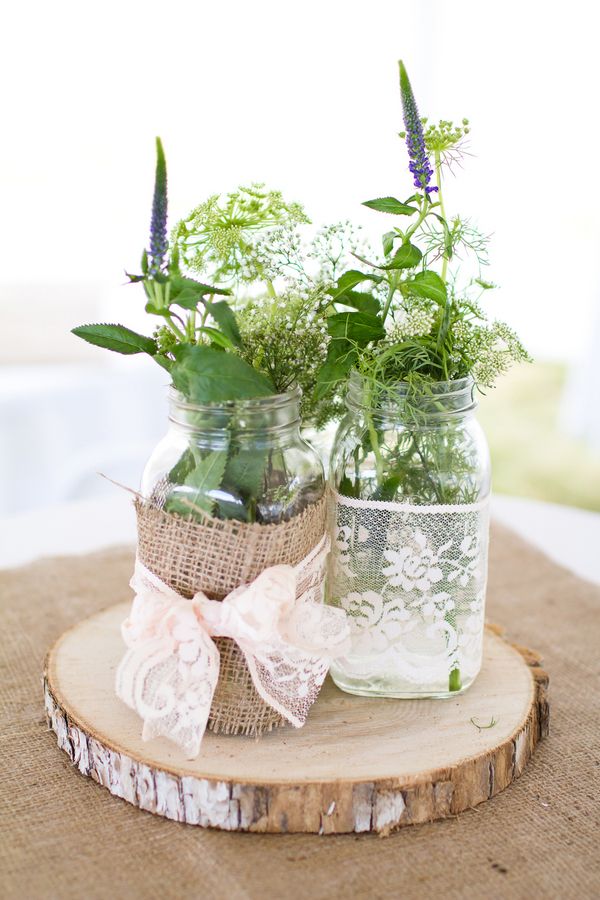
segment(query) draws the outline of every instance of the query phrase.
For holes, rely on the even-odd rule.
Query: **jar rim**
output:
[[[295,385],[288,391],[255,398],[236,399],[212,402],[198,402],[188,400],[183,393],[179,391],[171,384],[168,388],[169,401],[173,403],[180,409],[184,411],[210,411],[214,412],[219,410],[230,411],[243,409],[249,411],[274,410],[282,408],[294,402],[299,402],[302,396],[302,390],[299,385]]]
[[[448,394],[459,393],[475,386],[475,380],[471,374],[458,379],[434,381],[423,381],[423,393]],[[386,391],[393,392],[406,393],[409,391],[419,392],[419,385],[405,380],[387,382],[384,387]],[[368,379],[355,369],[351,371],[349,381],[357,386],[363,386]]]
[[[379,414],[387,415],[394,412],[400,406],[405,409],[410,409],[413,415],[437,421],[452,418],[469,413],[475,409],[477,404],[474,394],[476,383],[471,374],[455,380],[423,382],[422,384],[405,381],[398,381],[380,385],[374,394],[369,394],[368,387],[369,379],[354,369],[350,375],[346,397],[346,404],[349,408],[368,409]]]

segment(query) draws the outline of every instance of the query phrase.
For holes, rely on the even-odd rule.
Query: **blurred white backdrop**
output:
[[[123,287],[123,268],[136,269],[147,235],[154,163],[154,137],[161,134],[167,154],[172,223],[208,195],[253,180],[264,181],[303,203],[316,223],[350,217],[379,236],[381,217],[360,207],[360,201],[384,194],[404,195],[410,188],[404,151],[397,134],[401,127],[396,61],[401,56],[407,64],[422,114],[432,119],[470,117],[472,158],[447,189],[447,209],[469,213],[492,237],[490,277],[502,287],[486,303],[519,331],[534,356],[584,364],[590,353],[600,285],[597,269],[599,187],[592,158],[600,133],[595,101],[598,86],[596,9],[590,2],[444,0],[306,1],[299,3],[231,0],[226,4],[122,0],[95,5],[59,1],[14,4],[5,12],[0,70],[5,88],[0,173],[2,266],[0,272],[2,396],[11,398],[11,415],[1,413],[5,444],[16,457],[28,452],[18,441],[27,405],[43,401],[14,396],[25,363],[45,381],[45,365],[70,364],[64,378],[81,392],[77,407],[62,399],[72,429],[86,429],[81,393],[98,368],[114,371],[117,385],[139,378],[146,361],[120,360],[79,342],[67,333],[74,324],[101,319],[139,325],[143,302],[137,287]],[[149,444],[162,427],[164,406],[157,400],[143,439]],[[25,504],[50,502],[41,489]],[[122,437],[130,448],[140,431]],[[106,432],[112,426],[108,417],[97,425]],[[24,507],[13,500],[5,512]]]

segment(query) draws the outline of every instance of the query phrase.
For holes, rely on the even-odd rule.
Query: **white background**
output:
[[[65,336],[66,327],[101,313],[133,322],[141,299],[135,288],[121,288],[124,267],[135,269],[147,237],[156,133],[164,139],[169,166],[172,221],[212,192],[260,179],[303,202],[316,222],[350,216],[381,233],[382,217],[359,208],[360,201],[382,194],[408,194],[410,186],[403,149],[396,135],[401,126],[396,59],[405,58],[423,116],[472,119],[471,160],[449,192],[449,209],[471,214],[494,238],[490,276],[503,287],[491,303],[493,313],[512,322],[537,357],[576,359],[588,348],[598,297],[598,187],[595,158],[600,132],[596,100],[598,90],[596,5],[580,0],[567,2],[444,0],[253,2],[110,2],[13,3],[4,14],[0,64],[4,91],[0,173],[2,262],[0,280],[5,328],[0,349],[8,360],[54,358],[54,352],[94,361],[98,355]]]

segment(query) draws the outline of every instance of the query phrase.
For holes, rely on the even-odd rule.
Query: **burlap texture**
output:
[[[85,557],[42,561],[22,569],[0,573],[2,656],[0,752],[0,780],[2,897],[18,900],[109,900],[113,898],[233,900],[369,898],[527,900],[600,897],[600,856],[598,852],[600,757],[600,588],[586,583],[551,562],[510,533],[496,528],[492,534],[488,618],[507,626],[510,639],[540,650],[551,677],[551,734],[539,747],[523,775],[502,794],[457,818],[404,829],[384,840],[371,835],[326,837],[239,834],[202,830],[141,812],[75,771],[44,722],[40,675],[46,650],[64,630],[105,605],[130,598],[127,584],[133,565],[133,550],[118,550]],[[340,733],[340,776],[344,766],[343,737]]]
[[[184,596],[191,597],[200,591],[212,599],[221,600],[238,586],[252,582],[268,567],[281,564],[296,565],[319,543],[325,530],[327,510],[325,497],[286,523],[274,525],[247,524],[233,520],[220,520],[207,516],[199,521],[170,514],[138,498],[135,502],[138,534],[138,555],[143,564],[166,584]],[[219,637],[216,641],[220,655],[219,679],[211,707],[208,728],[217,733],[256,735],[287,724],[287,720],[264,702],[255,689],[242,652],[233,640]]]

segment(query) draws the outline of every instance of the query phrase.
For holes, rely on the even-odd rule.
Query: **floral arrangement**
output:
[[[145,353],[169,373],[172,383],[169,431],[147,462],[135,503],[138,531],[136,566],[131,584],[136,595],[122,631],[127,648],[116,673],[116,694],[144,720],[142,736],[145,741],[163,734],[192,757],[198,754],[206,727],[220,733],[256,735],[288,723],[300,728],[320,689],[333,656],[345,651],[348,630],[345,613],[322,604],[330,540],[326,529],[327,505],[322,464],[315,451],[301,439],[299,428],[300,385],[305,388],[309,414],[328,415],[322,404],[311,407],[320,365],[325,359],[329,338],[324,318],[347,230],[341,225],[320,231],[306,248],[297,229],[309,223],[302,207],[257,184],[205,201],[167,235],[167,172],[162,143],[158,140],[149,245],[142,255],[141,274],[129,275],[129,282],[143,285],[147,313],[160,320],[151,337],[117,324],[83,325],[73,333],[96,346],[125,354]]]
[[[373,252],[349,222],[330,225],[307,237],[310,222],[302,206],[257,183],[207,198],[167,232],[167,165],[159,138],[149,244],[142,256],[141,273],[127,276],[144,287],[147,313],[160,321],[149,337],[118,324],[83,325],[73,332],[92,344],[125,354],[145,353],[168,372],[176,393],[171,418],[187,436],[155,451],[164,467],[147,490],[137,512],[141,554],[152,577],[184,597],[199,596],[216,572],[227,590],[209,588],[220,601],[234,596],[257,561],[255,524],[276,526],[277,532],[259,528],[266,547],[255,574],[279,564],[292,567],[300,584],[304,563],[319,550],[315,586],[320,593],[324,580],[326,498],[321,464],[297,432],[299,396],[303,420],[318,428],[341,413],[344,394],[348,411],[340,425],[332,455],[330,482],[335,495],[335,523],[328,603],[347,616],[352,632],[352,652],[332,666],[333,677],[344,690],[388,696],[445,695],[470,685],[481,664],[487,549],[487,502],[491,482],[485,439],[472,418],[474,388],[485,391],[512,364],[530,359],[516,334],[506,323],[488,318],[481,301],[495,286],[486,276],[488,238],[469,218],[446,212],[443,177],[465,156],[469,121],[431,123],[420,117],[406,69],[400,61],[400,88],[411,191],[407,198],[379,197],[363,204],[393,222],[383,235],[380,253]],[[247,668],[247,690],[270,728],[283,713],[262,692],[252,660],[242,663],[228,644],[232,669]],[[241,542],[224,558],[223,537]],[[210,707],[214,724],[226,695]],[[243,567],[225,578],[232,559]],[[317,691],[327,667],[324,662],[315,681]],[[226,529],[215,543],[215,522]],[[174,546],[180,549],[173,569]],[[261,730],[254,719],[247,728]]]
[[[514,331],[505,322],[489,320],[480,299],[496,286],[484,275],[489,238],[467,217],[447,214],[443,194],[444,175],[466,155],[466,139],[470,131],[467,118],[458,125],[444,119],[435,125],[420,117],[406,69],[399,62],[400,88],[405,129],[399,136],[405,140],[413,191],[403,202],[391,196],[366,201],[363,205],[399,222],[383,234],[380,257],[354,256],[361,265],[343,272],[330,292],[334,312],[326,319],[331,340],[325,363],[319,373],[316,394],[321,399],[336,391],[354,369],[361,375],[372,406],[384,401],[395,387],[402,384],[402,413],[418,425],[425,395],[431,397],[438,385],[469,377],[482,392],[513,364],[530,359]],[[458,485],[443,485],[435,475],[435,464],[429,464],[427,447],[418,448],[419,436],[414,432],[408,437],[423,459],[417,480],[396,452],[385,459],[385,447],[380,451],[376,431],[372,427],[368,451],[376,453],[378,481],[373,488],[374,497],[384,499],[401,494],[421,503],[468,501],[470,489],[468,478]],[[461,459],[458,448],[455,455],[456,472],[468,468],[468,460]],[[475,269],[465,278],[465,264],[475,262]]]
[[[398,697],[450,695],[471,685],[481,666],[487,563],[490,468],[486,440],[474,417],[475,391],[488,389],[511,364],[530,358],[514,332],[505,322],[490,321],[480,301],[495,287],[486,276],[488,238],[468,217],[447,213],[443,191],[445,174],[465,156],[469,121],[429,123],[420,117],[406,69],[399,63],[400,86],[411,193],[404,201],[388,195],[364,203],[394,223],[383,235],[380,255],[355,254],[355,264],[340,275],[330,292],[333,309],[327,320],[330,339],[326,360],[317,379],[316,396],[325,398],[347,381],[347,415],[339,427],[332,455],[330,480],[335,494],[335,524],[332,567],[328,588],[329,602],[346,610],[351,624],[352,651],[332,666],[332,677],[342,689],[361,694]]]
[[[480,387],[488,387],[512,364],[529,358],[515,333],[504,322],[489,322],[478,300],[495,285],[483,277],[482,268],[488,264],[487,251],[488,238],[466,217],[446,214],[443,193],[443,176],[465,153],[465,138],[470,132],[467,118],[458,126],[444,119],[435,125],[420,117],[404,64],[399,62],[400,84],[405,130],[399,134],[406,142],[410,172],[413,178],[413,192],[404,202],[390,196],[364,202],[367,208],[409,221],[407,226],[396,225],[382,236],[382,257],[376,261],[358,257],[364,268],[344,271],[331,294],[335,307],[350,307],[352,311],[340,311],[328,321],[332,339],[326,364],[319,376],[319,393],[324,394],[356,365],[376,383],[418,380],[422,382],[448,381],[471,375]],[[462,277],[463,262],[469,257],[477,262],[477,271],[466,282]],[[453,262],[461,264],[452,271]]]
[[[156,169],[148,247],[142,254],[141,274],[128,274],[129,282],[144,286],[147,313],[160,321],[151,336],[140,334],[120,324],[88,324],[73,329],[73,333],[91,344],[127,355],[145,353],[169,373],[174,388],[191,404],[241,403],[302,389],[302,418],[319,426],[339,412],[340,400],[334,392],[324,399],[316,396],[317,378],[327,354],[330,338],[327,326],[329,290],[352,251],[361,246],[357,234],[348,222],[322,228],[307,241],[303,231],[310,222],[301,204],[286,202],[281,194],[256,183],[226,195],[212,195],[175,226],[169,239],[167,227],[168,204],[166,163],[162,143],[156,139]],[[285,519],[297,511],[299,499],[295,488],[286,497],[286,464],[280,453],[242,448],[231,423],[226,446],[203,451],[186,448],[168,472],[167,481],[175,488],[164,501],[167,511],[188,514],[192,511],[245,521],[271,521],[275,507]],[[259,500],[268,495],[268,512]]]

